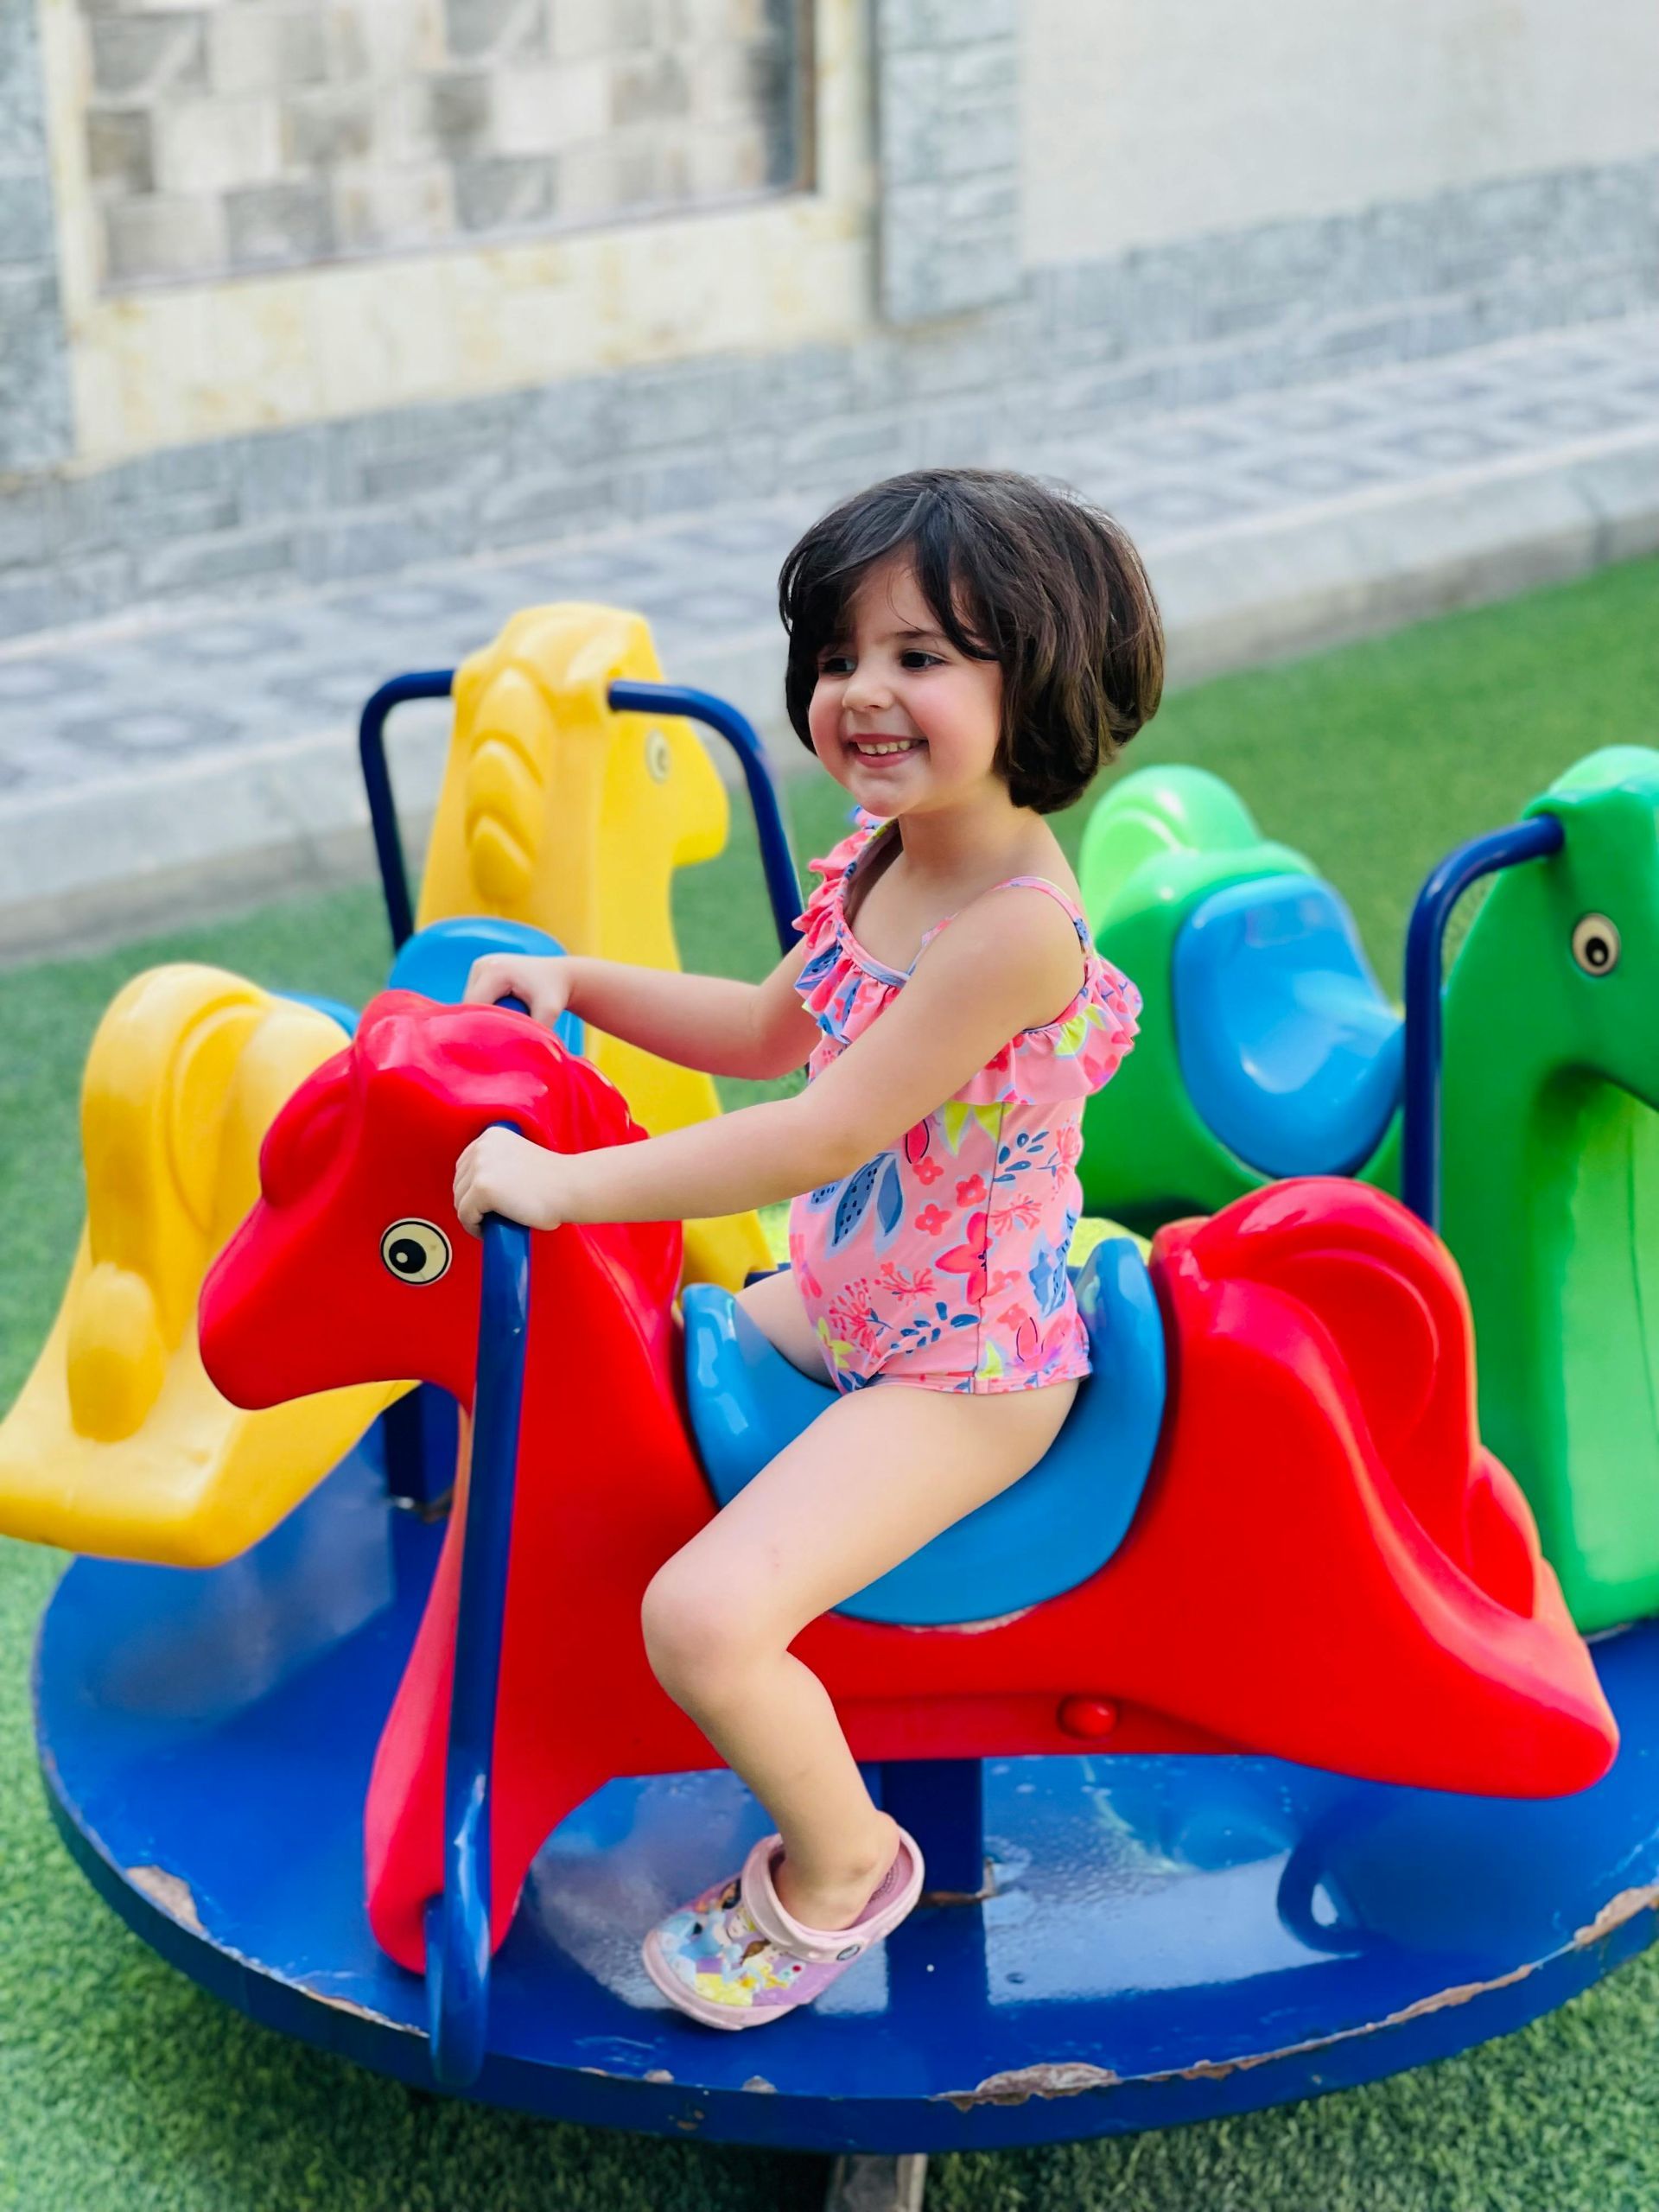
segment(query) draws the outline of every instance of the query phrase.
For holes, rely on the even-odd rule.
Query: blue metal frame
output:
[[[453,669],[402,674],[382,684],[365,704],[359,721],[359,757],[394,950],[399,950],[413,932],[413,916],[405,863],[391,791],[385,741],[385,724],[394,707],[409,700],[448,698],[453,688]]]
[[[713,695],[690,688],[618,681],[611,686],[607,700],[613,710],[678,716],[699,721],[725,737],[738,754],[753,811],[767,890],[781,951],[788,953],[798,939],[792,923],[802,905],[798,874],[764,747],[753,727],[737,708]],[[454,671],[414,672],[391,678],[371,696],[362,710],[359,724],[359,755],[393,948],[399,950],[413,931],[413,909],[387,763],[385,728],[393,708],[406,701],[450,696]]]
[[[1443,1046],[1442,965],[1444,938],[1452,912],[1462,893],[1484,875],[1560,851],[1565,833],[1558,817],[1542,815],[1477,838],[1452,851],[1430,874],[1418,897],[1409,921],[1405,962],[1406,1037],[1402,1124],[1402,1194],[1405,1203],[1430,1227],[1438,1230],[1440,1212],[1440,1093]]]
[[[413,1389],[385,1408],[379,1423],[389,1496],[430,1518],[447,1514],[454,1478],[459,1433],[454,1400],[438,1386],[418,1382]]]
[[[458,1410],[454,1398],[439,1386],[422,1382],[410,1393],[391,1403],[380,1418],[388,1491],[393,1497],[432,1518],[447,1513],[454,1481],[459,1441]],[[516,995],[505,995],[495,1003],[515,1013],[528,1014],[528,1005]],[[486,1238],[486,1268],[489,1268],[490,1240]]]
[[[433,2075],[442,2088],[456,2090],[470,2088],[482,2069],[487,2039],[491,1955],[491,1779],[503,1618],[510,1557],[515,1473],[529,1313],[530,1231],[491,1215],[486,1218],[473,1450],[466,1512],[446,1774],[444,1889],[425,1913],[428,1999]]]

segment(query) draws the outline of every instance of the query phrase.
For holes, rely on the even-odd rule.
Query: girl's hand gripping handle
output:
[[[567,957],[498,953],[482,956],[472,964],[463,996],[464,1004],[493,1004],[503,1000],[518,1001],[538,1023],[551,1030],[569,1007],[574,987],[574,961]]]
[[[530,1141],[507,1125],[499,1123],[485,1132],[463,1151],[457,1162],[453,1194],[458,1218],[467,1233],[481,1236],[485,1220],[492,1214],[529,1227],[556,1228],[561,1217],[550,1201],[561,1156]],[[515,1012],[527,1012],[551,1027],[563,1012],[568,988],[559,977],[547,982],[542,971],[564,969],[569,963],[556,957],[490,955],[474,963],[462,1003],[499,1003]]]

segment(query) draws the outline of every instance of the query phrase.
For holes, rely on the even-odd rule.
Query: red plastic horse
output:
[[[1135,1525],[1109,1563],[1065,1594],[997,1623],[918,1629],[825,1616],[795,1646],[825,1682],[861,1760],[1098,1750],[1156,1751],[1252,1751],[1386,1781],[1501,1795],[1552,1796],[1592,1783],[1611,1763],[1617,1730],[1516,1485],[1477,1438],[1469,1310],[1444,1247],[1397,1203],[1352,1181],[1283,1183],[1159,1236],[1151,1265],[1166,1324],[1171,1389],[1157,1454]],[[530,1332],[494,1746],[492,1932],[501,1940],[531,1859],[557,1821],[607,1780],[719,1763],[649,1672],[638,1618],[645,1583],[714,1510],[683,1419],[677,1320],[678,1224],[562,1229],[531,1238]],[[454,1159],[493,1120],[566,1151],[639,1137],[618,1092],[524,1016],[390,993],[367,1009],[355,1044],[308,1079],[276,1119],[262,1154],[262,1198],[211,1274],[201,1299],[202,1354],[219,1388],[247,1408],[369,1379],[423,1378],[470,1402],[477,1345],[481,1247],[459,1230],[450,1199]],[[444,1759],[463,1516],[457,1510],[374,1766],[365,1816],[369,1911],[378,1940],[400,1962],[422,1967],[423,1906],[441,1891]]]

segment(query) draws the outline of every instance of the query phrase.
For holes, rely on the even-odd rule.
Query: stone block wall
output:
[[[517,236],[744,198],[804,182],[805,86],[810,67],[807,0],[209,0],[169,8],[79,0],[87,54],[86,156],[101,225],[104,289],[114,290]]]
[[[876,37],[881,308],[887,321],[904,325],[1007,301],[1018,291],[1020,278],[1019,91],[1020,61],[1017,0],[877,0]]]
[[[626,366],[503,393],[394,409],[162,449],[92,473],[53,472],[0,485],[0,639],[146,604],[271,594],[770,497],[828,499],[905,467],[965,460],[1024,461],[1044,438],[1109,440],[1125,420],[1442,354],[1523,334],[1659,308],[1659,159],[1480,187],[1357,215],[1268,226],[1025,275],[1016,297],[967,316],[873,331],[851,341]]]
[[[0,0],[0,474],[40,467],[63,458],[70,444],[69,403],[36,18],[32,9]],[[0,543],[13,534],[0,530]]]

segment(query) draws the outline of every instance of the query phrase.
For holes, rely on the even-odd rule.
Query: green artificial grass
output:
[[[0,1547],[0,2212],[789,2212],[822,2202],[824,2165],[815,2159],[639,2139],[504,2115],[423,2096],[251,2025],[162,1965],[95,1899],[55,1840],[35,1779],[26,1686],[35,1622],[61,1561],[29,1547]],[[1659,564],[1647,563],[1287,666],[1232,677],[1173,698],[1123,765],[1194,761],[1229,778],[1269,833],[1303,848],[1348,896],[1384,982],[1395,982],[1409,898],[1433,861],[1460,840],[1509,819],[1571,760],[1600,744],[1659,741]],[[1659,2202],[1659,2134],[1650,2118],[1659,2027],[1659,1960],[1643,1960],[1561,2012],[1497,2045],[1372,2088],[1248,2118],[1122,2141],[932,2162],[929,2212],[1647,2212]],[[75,1103],[79,1070],[98,1018],[123,981],[162,958],[207,958],[263,980],[361,1001],[383,981],[387,949],[376,894],[353,889],[97,956],[0,975],[0,1404],[10,1404],[49,1324],[73,1252],[81,1204]],[[752,835],[739,824],[728,855],[683,878],[676,904],[686,965],[753,976],[773,957]],[[821,852],[841,831],[845,797],[825,779],[791,791],[798,850]],[[1074,855],[1086,807],[1056,824]]]

